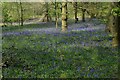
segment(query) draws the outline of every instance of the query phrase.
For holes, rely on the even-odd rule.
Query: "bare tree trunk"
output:
[[[57,29],[58,27],[58,14],[57,9],[58,5],[56,1],[55,2],[55,24]]]
[[[47,1],[45,4],[45,13],[43,18],[42,21],[45,22],[45,21],[48,22],[52,20],[51,16],[49,14],[49,6]]]
[[[85,22],[85,13],[86,9],[82,9],[82,21]]]
[[[58,28],[58,14],[56,17],[56,22],[55,25],[56,23],[56,28]]]
[[[113,19],[113,17],[111,13],[113,6],[112,8],[112,3],[110,3],[109,11],[107,17],[105,17],[109,19],[108,20],[105,31],[107,32],[111,32],[111,27],[112,23],[111,23]]]
[[[18,3],[16,4],[17,8],[18,18],[18,23],[20,26],[20,13],[19,8],[19,4]]]
[[[21,16],[21,26],[23,26],[23,21],[24,23],[23,16],[23,9],[22,2],[20,0],[20,4]]]
[[[46,14],[45,12],[46,16],[45,14],[46,20],[48,22],[49,22],[49,18],[48,13],[49,15],[48,10],[48,3],[47,2],[45,3],[46,9]]]
[[[111,31],[113,37],[112,44],[113,47],[120,47],[120,14],[119,16],[117,12],[117,15],[114,15],[113,13],[113,19]],[[119,8],[120,6],[120,1],[119,3],[117,2],[115,2],[111,3],[115,6],[112,8]]]
[[[60,3],[61,7],[60,8],[62,14],[62,3]]]
[[[74,10],[75,15],[74,13],[75,17],[75,22],[76,24],[78,20],[77,15],[77,2],[75,2],[74,3],[73,2]]]
[[[67,29],[67,2],[62,2],[62,30],[63,32],[67,31],[68,27]]]

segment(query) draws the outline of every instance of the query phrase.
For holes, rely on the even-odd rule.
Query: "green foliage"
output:
[[[106,24],[108,21],[108,19],[98,19],[104,24]]]
[[[106,14],[107,16],[108,11],[109,3],[89,3],[91,2],[83,3],[79,3],[78,1],[77,5],[78,3],[78,17],[80,21],[82,15],[81,8],[85,8],[87,11],[85,15],[87,16],[85,17],[88,17],[93,14],[98,18],[102,19],[105,18]],[[46,7],[45,3],[30,3],[26,2],[28,3],[24,2],[26,3],[22,3],[24,15],[24,21],[34,18],[42,18],[45,13]],[[4,21],[9,22],[18,22],[20,19],[20,8],[19,3],[15,2],[7,2],[9,3],[5,3],[1,4],[5,7],[3,7],[3,13],[4,13],[3,15]],[[57,13],[59,18],[61,18],[61,3],[59,2],[56,3],[57,4],[57,8],[55,11],[55,3],[50,2],[48,4],[48,10],[49,8],[48,13],[50,14],[48,14],[53,20],[55,17],[55,12]],[[73,19],[74,17],[74,11],[73,4],[69,2],[68,5],[68,19]]]
[[[7,5],[5,4],[3,7],[2,11],[3,21],[4,23],[8,23],[12,22],[12,16],[8,13],[10,13],[9,9],[7,9]]]
[[[118,6],[117,8],[113,8],[112,10],[112,14],[116,16],[117,15],[119,15],[120,17],[120,8]]]
[[[5,67],[2,69],[4,73],[2,73],[5,78],[36,78],[34,77],[41,78],[79,78],[77,77],[86,78],[104,78],[108,77],[109,78],[116,77],[117,68],[118,64],[118,58],[117,54],[118,54],[117,50],[111,48],[111,46],[108,34],[103,31],[90,31],[92,32],[86,31],[81,31],[75,32],[77,31],[71,31],[73,32],[63,33],[43,34],[45,33],[39,34],[30,34],[30,35],[26,33],[25,34],[21,34],[9,35],[3,36],[3,51],[2,49],[3,57],[3,62],[8,61],[9,65],[7,68]],[[39,29],[41,25],[42,26],[44,27],[48,25],[48,27],[54,25],[48,24],[38,24],[40,25],[35,28]],[[10,31],[14,32],[18,32],[18,33],[23,31],[24,27],[22,27],[19,31],[16,29]],[[30,29],[32,30],[35,25],[28,25],[26,29]],[[9,30],[9,27],[5,27],[8,28]]]
[[[3,22],[7,23],[8,22],[18,22],[20,19],[21,14],[20,13],[20,6],[19,2],[4,2],[6,3],[2,3],[2,10]],[[41,13],[43,13],[41,5],[42,7],[42,5],[38,3],[22,3],[23,8],[23,12],[24,14],[23,15],[24,21],[32,18],[39,17]],[[40,9],[38,8],[41,7]]]

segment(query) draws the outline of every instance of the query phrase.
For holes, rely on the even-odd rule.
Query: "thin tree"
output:
[[[62,30],[63,32],[67,31],[68,27],[67,26],[67,2],[62,2]],[[65,0],[65,1],[66,1],[67,0]]]
[[[48,3],[46,1],[45,5],[46,9],[46,16],[47,22],[49,22],[49,18],[48,14],[49,16],[48,9]]]
[[[21,26],[23,26],[24,19],[23,18],[23,8],[21,0],[19,4],[20,4],[20,13],[21,11],[20,15],[21,13],[20,19],[21,17]]]
[[[82,13],[82,22],[85,22],[85,12],[88,10],[86,9],[88,5],[87,1],[86,3],[81,3],[81,7],[78,9],[81,9]]]
[[[56,1],[56,0],[55,1],[55,24],[57,29],[58,27],[58,10],[57,9],[58,5]]]
[[[49,13],[50,7],[48,3],[49,2],[45,2],[45,11],[44,16],[42,21],[44,22],[44,21],[48,22],[51,21],[51,17]]]
[[[77,15],[77,11],[78,13],[77,8],[77,2],[75,2],[73,3],[74,11],[75,18],[75,22],[76,24],[78,20]]]
[[[20,13],[19,8],[19,4],[20,3],[16,2],[16,6],[17,6],[16,10],[18,15],[17,14],[18,18],[18,22],[20,26],[20,21],[21,23],[20,18]]]
[[[82,8],[82,21],[85,22],[85,13],[86,9]]]

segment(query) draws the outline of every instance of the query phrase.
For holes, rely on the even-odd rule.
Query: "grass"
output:
[[[5,32],[12,31],[16,31],[14,30],[20,31],[22,29],[26,29],[27,28],[31,29],[36,28],[44,28],[55,27],[53,25],[55,24],[53,22],[49,22],[46,24],[47,23],[35,24],[27,24],[23,26],[19,26],[17,25],[15,26],[11,25],[6,27],[2,27],[2,31]],[[50,25],[52,26],[49,26]]]
[[[103,31],[91,31],[93,32],[85,31],[73,31],[71,32],[65,33],[41,34],[20,35],[18,36],[14,35],[6,36],[3,37],[3,48],[2,52],[3,56],[2,55],[3,62],[7,62],[8,66],[7,67],[3,67],[3,72],[2,70],[3,77],[8,78],[26,78],[30,77],[35,78],[62,78],[79,78],[77,77],[86,78],[115,78],[117,77],[117,73],[118,67],[117,69],[118,63],[118,53],[116,49],[111,47],[111,40],[109,35]],[[34,28],[32,24],[30,28]],[[7,27],[6,27],[6,29],[11,29]],[[43,27],[45,26],[44,24]]]
[[[4,32],[15,31],[21,31],[21,29],[27,29],[40,28],[48,28],[55,27],[55,22],[53,21],[51,22],[46,22],[48,23],[45,22],[41,23],[41,22],[37,24],[24,24],[24,26],[14,25],[10,25],[6,27],[2,27],[2,31]],[[74,24],[74,19],[70,19],[70,21],[68,18],[68,26],[71,26],[69,25]],[[58,27],[61,27],[61,21],[58,22]],[[98,22],[94,21],[96,24],[99,24],[99,20]],[[84,22],[82,22],[82,21],[78,21],[79,24]],[[92,23],[94,22],[92,21],[91,19]]]

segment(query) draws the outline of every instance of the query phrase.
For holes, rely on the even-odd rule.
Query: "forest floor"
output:
[[[3,47],[2,54],[3,52],[3,62],[7,62],[8,66],[3,67],[3,76],[7,78],[19,78],[25,78],[29,77],[36,78],[34,77],[41,78],[55,78],[53,77],[59,78],[57,77],[64,78],[75,78],[79,77],[84,78],[116,78],[118,69],[117,67],[118,65],[117,61],[118,59],[117,53],[118,55],[118,53],[116,49],[111,47],[111,42],[112,38],[111,38],[110,34],[105,32],[105,24],[101,24],[98,20],[93,20],[89,22],[79,22],[75,24],[71,23],[68,26],[68,32],[61,32],[60,22],[57,29],[56,30],[55,26],[53,22],[46,23],[32,24],[26,25],[22,27],[3,27],[2,37]]]
[[[8,28],[9,27],[5,28],[3,28],[3,33],[1,34],[5,35],[9,35],[20,34],[21,32],[21,34],[25,32],[35,33],[39,34],[44,33],[52,33],[50,34],[55,33],[61,33],[61,27],[60,26],[62,25],[58,25],[58,28],[55,28],[54,22],[50,22],[48,23],[44,22],[40,22],[36,21],[32,22],[31,21],[24,24],[27,25],[22,27],[23,28],[16,26],[18,27],[14,27],[12,26],[13,29],[10,29],[12,27]],[[105,24],[100,24],[100,22],[96,22],[96,21],[97,20],[92,20],[95,21],[94,23],[92,22],[86,21],[88,22],[79,22],[75,24],[71,23],[73,24],[68,25],[68,32],[75,31],[85,31],[100,30],[105,30]],[[4,33],[4,29],[5,31],[7,29],[7,32]],[[15,30],[14,29],[14,28],[18,30],[17,31]],[[32,27],[28,26],[31,25],[32,25]],[[47,23],[47,28],[46,26]],[[41,26],[42,24],[42,28]],[[10,32],[8,31],[10,30]],[[11,31],[12,30],[14,31]]]

